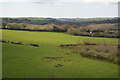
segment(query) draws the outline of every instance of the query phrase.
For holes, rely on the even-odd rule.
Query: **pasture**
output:
[[[99,41],[104,41],[102,40],[112,43],[112,42],[116,42],[119,40],[115,38],[102,38],[92,37],[76,36],[68,35],[67,33],[51,32],[41,32],[27,31],[7,30],[2,30],[2,38],[3,40],[7,40],[15,42],[23,42],[23,44],[28,44],[32,43],[40,45],[37,47],[25,45],[18,45],[14,44],[2,43],[2,58],[3,62],[2,66],[3,74],[2,73],[3,78],[118,78],[118,65],[110,63],[97,60],[90,59],[83,57],[78,54],[75,54],[70,51],[70,49],[63,49],[59,47],[59,45],[64,44],[74,44],[79,42],[83,42],[84,40]]]

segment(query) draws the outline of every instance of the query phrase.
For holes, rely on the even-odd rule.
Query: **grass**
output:
[[[18,45],[14,44],[2,43],[3,49],[2,55],[3,61],[3,65],[2,63],[3,69],[3,78],[118,78],[118,65],[114,64],[91,59],[85,58],[77,54],[73,54],[69,49],[63,49],[59,47],[58,46],[62,44],[73,44],[77,42],[83,42],[84,40],[88,40],[99,41],[103,40],[111,42],[116,42],[117,40],[118,39],[106,38],[99,38],[91,37],[75,36],[69,35],[65,33],[49,32],[34,32],[24,31],[6,30],[2,30],[3,37],[2,35],[3,40],[7,40],[17,42],[21,41],[22,42],[26,44],[33,43],[39,44],[40,46],[41,47],[36,47],[24,45]],[[59,60],[49,59],[41,59],[44,57],[62,57],[64,58]],[[60,67],[56,67],[54,66],[58,64],[64,65]]]

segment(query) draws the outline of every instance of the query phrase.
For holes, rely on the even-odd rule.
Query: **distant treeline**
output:
[[[74,25],[79,27],[84,26],[86,26],[92,24],[104,24],[108,23],[109,25],[109,23],[113,24],[114,23],[118,23],[118,19],[116,18],[98,18],[84,19],[78,18],[74,19],[71,19],[67,18],[69,19],[64,18],[60,18],[56,19],[52,18],[39,18],[35,17],[37,18],[34,17],[32,18],[2,18],[2,21],[4,21],[8,23],[27,23],[36,25],[40,25],[51,24],[62,25],[66,24],[74,26]]]
[[[42,25],[49,24],[56,21],[54,20],[56,19],[48,18],[2,18],[2,21],[9,23],[27,23],[37,25]]]
[[[102,37],[119,38],[120,36],[118,34],[119,30],[120,30],[118,26],[118,22],[116,18],[110,19],[83,19],[79,20],[81,19],[71,20],[64,20],[48,18],[3,18],[2,27],[0,28],[5,29],[21,30],[36,31],[43,31],[60,32],[67,32],[68,34],[80,36],[87,36],[98,37]],[[69,25],[71,24],[73,23],[71,22],[76,23],[73,25]],[[54,22],[57,22],[58,20],[59,24]]]

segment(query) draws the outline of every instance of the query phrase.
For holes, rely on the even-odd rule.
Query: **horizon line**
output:
[[[30,18],[34,17],[43,18],[115,18],[119,16],[111,16],[103,17],[105,16],[101,17],[55,17],[43,16],[0,16],[1,19],[2,17],[5,18],[5,17],[10,18],[23,18],[23,17],[27,18],[31,17]]]

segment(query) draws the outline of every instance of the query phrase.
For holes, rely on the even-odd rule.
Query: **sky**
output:
[[[45,17],[62,18],[85,18],[102,17],[117,17],[118,15],[118,4],[119,0],[0,0],[0,17]]]

